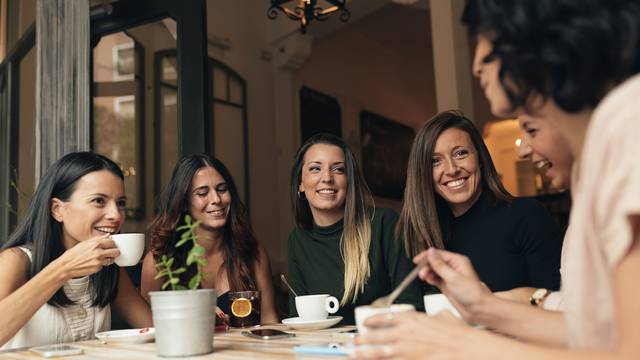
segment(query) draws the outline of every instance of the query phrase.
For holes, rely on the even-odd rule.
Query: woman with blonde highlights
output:
[[[297,152],[291,178],[291,193],[293,210],[297,226],[290,233],[288,244],[288,270],[291,284],[298,295],[329,294],[341,299],[341,306],[337,314],[344,317],[343,324],[354,324],[354,307],[364,304],[369,304],[378,297],[388,294],[411,269],[413,265],[402,250],[402,245],[394,235],[394,228],[397,221],[397,214],[389,209],[374,208],[372,197],[351,151],[341,139],[329,134],[317,134],[305,142]],[[398,301],[413,304],[420,308],[420,286],[415,282]],[[291,297],[290,308],[292,314],[296,314],[295,303]]]

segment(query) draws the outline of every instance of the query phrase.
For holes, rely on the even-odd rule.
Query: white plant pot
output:
[[[156,345],[158,356],[165,357],[183,357],[211,353],[213,349],[213,336],[215,324],[216,292],[212,289],[199,289],[194,290],[159,291],[150,292],[151,304],[155,333]]]

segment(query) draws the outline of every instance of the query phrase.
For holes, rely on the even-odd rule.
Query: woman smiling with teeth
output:
[[[367,305],[379,297],[389,294],[413,267],[408,257],[402,252],[402,245],[393,234],[398,215],[390,209],[373,208],[372,197],[351,151],[341,139],[329,134],[316,134],[304,143],[297,152],[292,172],[291,191],[293,210],[297,226],[291,231],[288,242],[288,269],[290,283],[298,295],[329,294],[341,300],[340,308],[336,314],[344,317],[341,324],[354,324],[354,308],[359,305]],[[415,281],[398,299],[398,303],[410,303],[421,309],[420,284]],[[290,314],[296,314],[294,298],[290,297]]]
[[[198,243],[204,247],[207,264],[204,268],[205,276],[201,284],[201,288],[208,288],[217,290],[217,313],[224,316],[230,314],[229,291],[259,290],[260,294],[261,323],[274,323],[278,321],[274,303],[269,260],[264,248],[254,235],[245,205],[241,201],[231,174],[222,162],[205,154],[195,154],[183,158],[175,167],[170,181],[161,197],[158,214],[150,226],[151,240],[151,250],[144,258],[141,281],[141,293],[148,300],[148,291],[159,291],[165,279],[156,279],[157,270],[156,264],[164,254],[175,257],[177,266],[184,266],[191,245],[174,247],[182,234],[174,230],[184,224],[184,217],[188,214],[196,221],[202,222],[195,230]],[[196,264],[192,264],[181,276],[182,283],[186,283],[196,273]]]
[[[481,280],[493,291],[503,291],[523,287],[558,289],[560,276],[561,233],[546,210],[537,202],[527,199],[514,199],[503,187],[485,144],[472,122],[455,110],[438,114],[420,129],[414,141],[408,163],[407,180],[403,207],[397,229],[403,236],[406,249],[412,256],[429,247],[443,248],[467,255],[477,270]]]
[[[50,166],[41,178],[24,216],[8,240],[0,249],[0,350],[94,339],[94,334],[111,328],[111,306],[115,307],[132,327],[147,327],[152,325],[152,316],[148,305],[139,295],[125,270],[114,264],[114,260],[120,253],[110,235],[120,230],[125,220],[126,199],[124,185],[124,176],[118,165],[106,157],[89,152],[74,152],[66,155]]]

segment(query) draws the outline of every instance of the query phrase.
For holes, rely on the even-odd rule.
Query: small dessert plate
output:
[[[141,328],[139,329],[130,329],[109,331],[96,333],[95,336],[100,340],[105,343],[143,343],[148,342],[154,340],[155,336],[155,328]]]
[[[341,316],[330,316],[325,319],[319,320],[303,320],[298,317],[283,319],[282,323],[290,328],[300,330],[318,330],[328,328],[340,322],[344,318]]]

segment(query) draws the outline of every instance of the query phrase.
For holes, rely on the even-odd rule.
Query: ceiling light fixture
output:
[[[269,19],[276,19],[279,11],[285,14],[291,20],[299,21],[301,26],[300,31],[304,34],[308,25],[314,20],[323,21],[327,20],[330,14],[340,11],[340,20],[344,22],[348,21],[350,17],[350,13],[346,7],[346,0],[271,0],[271,5],[268,10],[267,15]],[[319,1],[326,4],[324,6],[318,5]],[[287,6],[288,3],[294,3]]]

